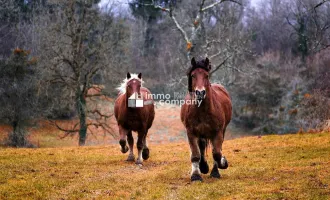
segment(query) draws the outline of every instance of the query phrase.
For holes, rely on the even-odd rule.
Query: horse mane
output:
[[[139,80],[141,83],[141,87],[143,82],[144,83],[142,79],[138,78],[138,74],[131,74],[131,78],[127,79],[126,77],[119,86],[120,87],[115,88],[119,91],[119,94],[125,94],[126,92],[126,87],[128,82],[134,79]]]

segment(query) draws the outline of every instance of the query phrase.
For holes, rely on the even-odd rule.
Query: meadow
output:
[[[203,174],[204,182],[190,183],[190,170],[189,147],[187,142],[157,143],[150,143],[151,157],[141,166],[125,161],[127,155],[121,153],[117,144],[85,147],[67,147],[26,149],[0,148],[0,199],[330,199],[330,162],[329,158],[330,146],[330,133],[306,133],[304,134],[253,136],[224,141],[224,153],[229,162],[229,168],[221,171],[222,179],[215,179]],[[212,164],[211,150],[209,148],[207,159]]]

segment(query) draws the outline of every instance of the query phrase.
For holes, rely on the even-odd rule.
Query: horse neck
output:
[[[205,98],[202,103],[201,106],[203,108],[207,110],[208,111],[214,110],[213,109],[213,90],[211,86],[209,86],[208,91]]]

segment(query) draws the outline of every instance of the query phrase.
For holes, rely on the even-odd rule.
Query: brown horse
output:
[[[214,161],[214,165],[211,173],[211,177],[220,178],[220,174],[218,168],[225,169],[228,167],[228,163],[226,159],[222,154],[222,144],[224,140],[225,130],[231,119],[232,111],[232,104],[228,93],[222,85],[216,84],[211,84],[209,78],[209,72],[211,68],[208,58],[197,62],[192,57],[191,64],[192,65],[187,74],[188,78],[189,92],[186,97],[186,102],[181,109],[181,120],[186,128],[189,143],[191,151],[191,160],[192,164],[191,181],[202,181],[201,173],[208,174],[209,168],[205,156],[205,150],[209,141],[212,145],[212,152]],[[200,105],[190,105],[186,104],[193,98],[203,101]]]
[[[152,96],[150,92],[147,88],[142,87],[142,74],[140,73],[139,75],[127,73],[127,78],[123,81],[122,85],[118,88],[120,92],[118,97],[115,102],[115,108],[114,106],[115,116],[118,124],[120,136],[120,140],[121,152],[125,153],[130,150],[127,161],[135,161],[135,157],[133,151],[134,140],[132,135],[132,131],[136,131],[138,134],[137,146],[138,152],[138,157],[135,164],[142,164],[142,158],[146,161],[149,157],[149,149],[147,145],[146,138],[149,129],[152,125],[154,118],[155,114],[153,101]],[[129,147],[129,149],[126,144],[127,140]]]

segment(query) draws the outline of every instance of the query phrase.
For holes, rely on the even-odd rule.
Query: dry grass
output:
[[[217,180],[204,175],[204,183],[190,183],[189,176],[190,165],[189,158],[189,148],[187,143],[154,144],[150,146],[151,152],[150,160],[144,162],[144,166],[141,168],[132,163],[128,163],[124,161],[127,155],[122,155],[119,150],[119,145],[95,147],[46,148],[42,149],[20,149],[4,148],[0,149],[0,199],[137,199],[330,199],[330,162],[329,158],[330,148],[330,133],[319,134],[302,134],[278,136],[250,137],[226,141],[224,145],[224,153],[229,161],[230,167],[222,172],[222,179]],[[210,150],[208,158],[211,163]]]
[[[173,106],[168,105],[162,106],[157,104],[155,112],[156,112],[155,118],[153,124],[148,133],[148,142],[151,144],[165,144],[175,142],[185,142],[187,139],[185,129],[180,119],[180,107],[172,105]],[[43,148],[50,147],[71,147],[78,146],[78,135],[76,134],[61,138],[65,134],[59,130],[48,122],[49,121],[42,121],[34,122],[35,126],[28,129],[29,134],[28,139],[31,143],[37,147]],[[89,133],[87,138],[86,145],[89,146],[101,145],[118,144],[118,129],[117,124],[114,118],[111,118],[110,123],[113,129],[115,137],[109,134],[105,134],[101,128],[97,129],[93,129],[93,134]],[[0,125],[0,146],[4,143],[7,137],[7,133],[11,132],[11,127],[7,125]],[[226,132],[226,139],[235,138],[245,134],[239,130],[235,130],[235,127],[229,126]],[[76,124],[76,120],[62,120],[57,122],[62,127],[68,129],[72,128]],[[135,133],[133,137],[137,137]]]

